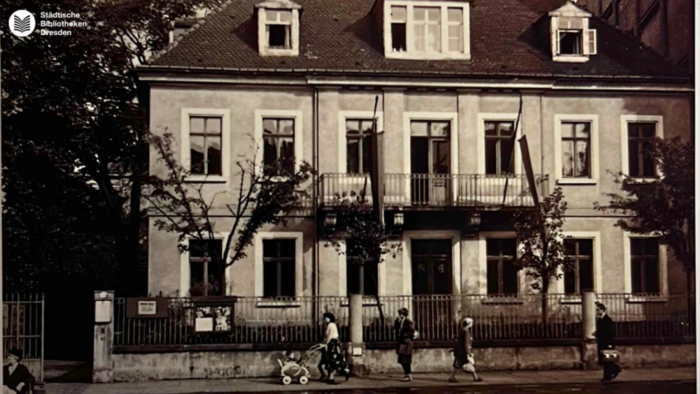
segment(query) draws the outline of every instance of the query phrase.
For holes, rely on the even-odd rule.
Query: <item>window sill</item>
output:
[[[222,176],[218,175],[209,176],[203,175],[189,175],[185,180],[185,182],[190,183],[227,183],[226,179]]]
[[[629,177],[628,179],[633,182],[640,183],[649,183],[657,181],[658,181],[662,178],[656,177],[639,178]]]
[[[627,303],[653,303],[668,302],[668,297],[664,295],[630,295],[626,300]]]
[[[273,48],[267,47],[262,49],[260,54],[263,56],[276,56],[285,57],[298,56],[299,52],[298,48],[291,48],[293,49],[285,48]]]
[[[589,57],[584,55],[559,55],[553,57],[553,60],[557,62],[581,63],[584,63],[589,61]]]
[[[384,303],[380,303],[378,304],[376,300],[373,298],[366,298],[364,299],[363,300],[363,307],[373,307],[382,306],[386,305]],[[349,306],[349,301],[350,300],[346,301],[345,300],[341,302],[341,306],[345,307]]]
[[[581,304],[582,300],[581,296],[575,295],[567,295],[560,298],[559,301],[560,304]]]
[[[395,52],[391,51],[385,53],[385,57],[391,59],[419,60],[471,60],[471,55],[466,53],[428,53],[406,52]]]
[[[506,305],[506,304],[510,305],[523,304],[523,300],[517,297],[503,296],[489,296],[480,300],[482,304],[493,305]]]
[[[583,178],[561,178],[557,179],[557,184],[564,185],[595,185],[598,183],[598,179]]]
[[[301,307],[301,302],[293,301],[278,301],[270,300],[268,301],[258,301],[255,307],[262,308],[296,308]]]

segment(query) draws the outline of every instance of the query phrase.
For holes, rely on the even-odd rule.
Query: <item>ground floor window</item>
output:
[[[659,293],[659,243],[657,238],[630,238],[631,256],[632,293]]]
[[[263,296],[267,298],[284,297],[294,297],[295,295],[295,239],[267,239],[263,241]]]
[[[583,291],[589,290],[593,290],[593,240],[589,239],[566,239],[564,244],[567,257],[571,260],[571,269],[564,272],[565,294],[579,294]]]
[[[190,285],[190,295],[195,296],[223,295],[225,283],[225,268],[222,259],[222,240],[189,240]]]
[[[376,261],[368,261],[361,263],[357,257],[348,253],[346,261],[346,266],[347,294],[361,294],[367,296],[376,296],[378,293],[378,265]],[[352,248],[348,248],[348,250],[352,250]]]
[[[510,238],[508,239],[487,239],[487,290],[488,294],[496,295],[500,294],[505,295],[516,295],[518,292],[518,270],[514,263],[516,255],[516,239]]]

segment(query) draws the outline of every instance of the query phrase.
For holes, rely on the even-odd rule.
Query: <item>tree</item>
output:
[[[314,171],[308,163],[302,162],[298,169],[290,170],[289,161],[279,160],[262,168],[253,160],[237,161],[237,169],[238,184],[234,192],[216,193],[208,199],[204,192],[204,183],[191,183],[186,180],[192,173],[178,162],[173,151],[173,137],[167,133],[163,136],[151,135],[149,140],[158,153],[158,159],[167,169],[165,177],[152,175],[149,180],[150,188],[143,194],[151,206],[162,218],[156,219],[155,224],[159,230],[178,234],[179,250],[182,254],[188,250],[186,239],[193,239],[203,241],[216,239],[215,232],[216,223],[212,219],[212,210],[221,194],[229,194],[234,197],[235,204],[224,204],[234,220],[223,246],[222,269],[231,265],[247,256],[246,251],[252,244],[256,233],[265,225],[286,224],[286,215],[303,208],[304,203],[310,199],[309,192],[301,187],[313,176]],[[214,258],[213,250],[204,250],[205,258]],[[203,294],[207,295],[206,285]]]
[[[379,264],[384,262],[385,256],[389,254],[395,258],[401,250],[401,243],[390,241],[391,233],[384,224],[376,220],[372,205],[368,203],[366,196],[366,179],[365,185],[360,193],[354,192],[335,195],[333,205],[336,218],[336,225],[334,229],[328,236],[328,241],[325,246],[334,248],[338,254],[348,256],[348,263],[361,267],[368,263],[374,263]],[[385,319],[378,294],[375,297],[383,326]],[[376,275],[372,280],[377,281]]]
[[[122,272],[122,277],[131,279],[140,248],[143,213],[140,208],[143,183],[147,175],[148,150],[143,138],[147,131],[145,114],[138,101],[138,88],[133,67],[167,46],[169,25],[173,20],[194,17],[197,9],[217,2],[210,0],[110,0],[93,2],[84,0],[30,1],[10,0],[3,8],[0,28],[7,32],[10,13],[18,9],[26,9],[38,16],[40,12],[71,12],[80,14],[80,22],[87,22],[87,27],[74,29],[71,37],[42,35],[37,32],[23,39],[7,33],[2,35],[2,57],[3,93],[2,107],[4,152],[16,151],[14,158],[4,155],[5,173],[13,172],[39,181],[39,172],[58,173],[70,181],[62,191],[76,194],[61,201],[82,204],[90,211],[99,207],[107,212],[95,224],[102,224],[110,232],[96,250],[111,245]],[[19,189],[31,184],[9,175],[3,185],[10,205],[16,201],[10,195],[31,192]],[[18,205],[12,212],[21,220],[6,222],[10,227],[24,221],[31,221],[45,213],[34,210],[20,210]],[[70,228],[61,222],[55,222],[56,231],[87,231],[91,224],[84,228]],[[42,245],[47,240],[30,230],[25,235],[32,238],[31,244]],[[45,167],[19,168],[16,164],[34,160]],[[41,207],[56,207],[52,201],[37,203]],[[89,246],[80,258],[91,258]],[[24,251],[9,258],[22,260]],[[28,146],[33,148],[22,151],[17,149]],[[51,212],[45,212],[48,219],[53,217]]]
[[[688,294],[692,292],[692,279],[695,267],[694,200],[694,146],[692,142],[682,142],[678,138],[671,140],[656,139],[650,152],[656,167],[662,175],[654,180],[646,180],[642,182],[623,173],[614,174],[616,184],[620,187],[623,194],[613,193],[605,193],[609,200],[607,207],[596,202],[594,206],[600,211],[626,214],[631,216],[617,221],[616,225],[624,230],[636,234],[657,234],[661,243],[669,245],[677,260],[682,263],[686,273]]]
[[[544,329],[547,330],[547,294],[552,281],[562,279],[564,270],[571,270],[571,262],[566,256],[562,229],[567,205],[561,188],[557,187],[552,193],[543,199],[540,209],[517,211],[514,216],[514,225],[517,238],[520,243],[520,254],[516,261],[518,268],[526,270],[526,275],[531,277],[535,280],[531,285],[532,289],[539,291],[542,295],[542,317]]]

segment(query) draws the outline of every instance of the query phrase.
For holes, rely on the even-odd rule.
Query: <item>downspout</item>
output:
[[[314,85],[312,111],[312,166],[315,171],[312,177],[313,181],[313,199],[314,241],[312,261],[313,268],[312,273],[312,296],[319,296],[319,253],[318,246],[319,238],[318,234],[319,230],[318,213],[319,177],[318,173],[319,167],[318,157],[319,157],[318,141],[319,131],[319,95],[318,88]],[[314,302],[314,321],[318,321],[318,305]]]
[[[544,139],[544,117],[543,102],[544,90],[540,94],[540,150],[541,162],[540,167],[541,175],[545,175],[544,160],[545,155],[544,148],[545,150]],[[546,197],[543,192],[542,194],[541,192],[543,200]],[[547,192],[549,192],[549,187],[546,187]],[[549,178],[546,184],[549,186]]]

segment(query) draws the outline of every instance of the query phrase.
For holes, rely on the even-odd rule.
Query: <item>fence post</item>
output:
[[[595,369],[597,365],[597,351],[596,340],[594,334],[596,330],[596,308],[595,304],[596,298],[596,294],[591,291],[584,291],[582,295],[582,344],[581,349],[582,365],[584,369]]]
[[[348,347],[348,361],[353,367],[354,374],[360,375],[362,376],[367,374],[366,368],[364,365],[364,358],[365,348],[363,340],[363,296],[359,294],[351,294],[349,298],[349,317],[350,343]]]
[[[112,359],[114,330],[114,291],[97,291],[94,293],[95,307],[94,345],[93,356],[93,370],[92,379],[93,383],[110,383],[114,381],[114,375]]]

